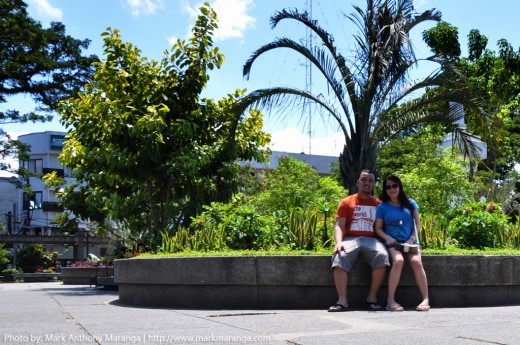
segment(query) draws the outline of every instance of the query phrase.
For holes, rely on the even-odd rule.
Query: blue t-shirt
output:
[[[409,209],[403,206],[396,206],[387,201],[385,201],[378,206],[376,212],[376,219],[383,219],[383,229],[385,233],[400,242],[406,242],[410,237],[413,230],[413,216]],[[418,209],[419,207],[413,199],[409,198],[409,202],[414,210]]]

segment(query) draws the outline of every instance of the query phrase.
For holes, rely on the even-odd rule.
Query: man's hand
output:
[[[345,249],[342,242],[338,243],[337,243],[334,248],[333,255],[339,254],[340,252],[345,250]]]

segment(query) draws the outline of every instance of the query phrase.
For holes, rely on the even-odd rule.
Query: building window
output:
[[[42,207],[43,197],[43,193],[40,191],[34,191],[30,192],[24,192],[23,195],[23,209],[26,210],[41,209]]]
[[[29,160],[22,160],[21,162],[21,166],[25,169],[29,171],[37,174],[41,174],[43,170],[43,160],[41,159],[31,159]]]

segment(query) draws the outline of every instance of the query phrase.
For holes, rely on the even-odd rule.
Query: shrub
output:
[[[457,209],[458,213],[449,223],[448,234],[449,238],[457,241],[460,247],[465,248],[475,248],[482,249],[485,247],[507,247],[510,230],[510,218],[502,212],[500,205],[492,203],[487,203],[483,201],[478,202],[468,203]]]

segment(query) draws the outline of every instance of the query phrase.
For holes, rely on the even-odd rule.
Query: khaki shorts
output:
[[[389,256],[387,250],[383,244],[378,240],[376,238],[363,236],[356,237],[352,237],[344,238],[342,243],[344,248],[340,253],[333,256],[332,261],[332,268],[339,267],[349,274],[359,258],[360,257],[371,266],[373,270],[386,266],[390,266]]]

